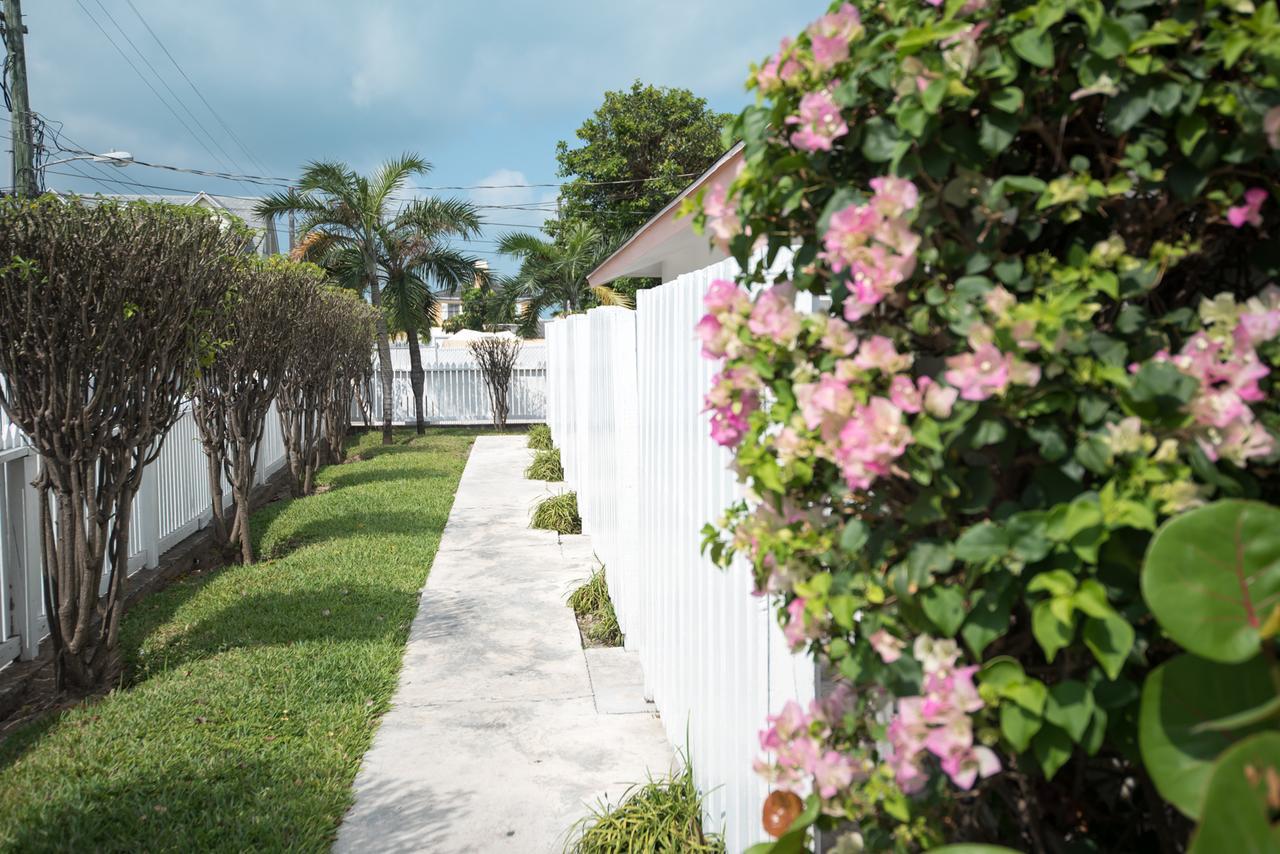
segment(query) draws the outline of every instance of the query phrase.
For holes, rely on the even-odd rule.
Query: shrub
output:
[[[539,529],[553,530],[561,534],[581,534],[583,525],[577,509],[576,492],[567,492],[544,499],[535,508],[531,522],[531,527]]]
[[[759,590],[774,593],[789,642],[810,648],[837,687],[807,710],[792,705],[767,723],[768,774],[778,788],[800,789],[813,779],[826,828],[854,821],[868,850],[917,850],[949,841],[996,842],[1038,852],[1093,844],[1126,851],[1181,849],[1195,819],[1221,849],[1257,827],[1256,800],[1205,795],[1206,766],[1173,797],[1179,762],[1217,757],[1227,721],[1197,729],[1152,698],[1152,679],[1196,648],[1166,625],[1141,564],[1158,526],[1214,498],[1247,497],[1275,503],[1279,412],[1270,373],[1280,357],[1280,290],[1276,289],[1280,127],[1280,28],[1275,2],[888,1],[836,7],[759,68],[750,82],[761,98],[735,121],[746,163],[730,188],[702,198],[701,223],[739,259],[741,282],[714,282],[699,329],[707,356],[726,360],[707,400],[715,440],[734,449],[735,467],[757,500],[735,504],[706,537],[713,558],[750,560]],[[1218,696],[1229,677],[1182,671],[1182,696]],[[782,251],[794,248],[792,280],[750,293]],[[797,313],[797,289],[829,297],[830,312]],[[1274,653],[1273,632],[1255,630],[1239,654]],[[1271,730],[1275,719],[1235,706],[1221,716]],[[1260,747],[1256,778],[1280,779],[1279,764]],[[1200,527],[1185,547],[1215,548],[1210,527]],[[1261,600],[1254,621],[1280,620],[1273,601]],[[1203,586],[1203,598],[1234,595]]]
[[[468,341],[468,349],[478,365],[489,396],[493,425],[499,432],[505,429],[510,407],[510,388],[515,366],[523,345],[520,339],[494,335]]]
[[[584,641],[593,646],[619,647],[623,645],[624,637],[619,626],[607,585],[604,566],[593,571],[587,582],[580,586],[570,595],[568,603],[577,617]]]
[[[196,366],[215,352],[214,317],[240,280],[239,254],[246,234],[204,211],[165,205],[68,202],[51,195],[34,200],[8,198],[0,203],[0,404],[41,456],[38,479],[43,574],[57,686],[86,691],[110,684],[119,673],[118,630],[127,576],[131,512],[145,466],[157,457],[169,428],[178,417]],[[109,576],[104,595],[99,596],[105,571]]]
[[[537,424],[530,427],[528,433],[528,448],[536,450],[552,450],[554,446],[550,428],[547,424]]]
[[[526,468],[525,475],[526,479],[554,482],[563,481],[564,477],[559,451],[554,449],[538,451],[530,465]]]
[[[722,854],[725,850],[723,840],[716,834],[705,834],[702,828],[702,797],[694,783],[691,765],[686,764],[682,772],[673,779],[662,781],[650,780],[647,784],[629,789],[615,806],[602,801],[577,828],[580,834],[566,849],[574,854],[631,854],[635,852],[669,852],[673,854]]]

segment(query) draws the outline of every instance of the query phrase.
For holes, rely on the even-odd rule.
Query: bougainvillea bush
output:
[[[719,561],[750,560],[760,592],[775,595],[787,639],[816,653],[830,687],[810,709],[791,704],[764,725],[760,769],[782,790],[811,795],[809,809],[777,849],[796,850],[813,819],[847,850],[924,850],[951,842],[990,843],[1031,851],[1164,851],[1195,847],[1235,825],[1266,834],[1280,802],[1275,746],[1229,755],[1247,734],[1276,727],[1275,632],[1280,626],[1279,548],[1259,522],[1277,501],[1280,416],[1273,372],[1280,356],[1280,153],[1280,20],[1275,1],[887,0],[836,5],[752,73],[758,99],[731,128],[744,143],[744,167],[730,188],[704,197],[699,222],[740,261],[740,281],[713,284],[699,330],[707,357],[724,362],[707,402],[715,440],[736,450],[735,466],[753,495],[707,531],[707,549]],[[1215,769],[1256,794],[1252,819],[1208,820],[1233,799],[1216,791]],[[794,309],[797,290],[827,296],[817,314]],[[790,281],[767,282],[766,271],[792,251]],[[1196,638],[1234,633],[1229,642],[1196,644]],[[1198,513],[1187,530],[1163,530]]]

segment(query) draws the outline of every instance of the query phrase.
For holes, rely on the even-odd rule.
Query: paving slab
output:
[[[355,781],[355,802],[338,831],[336,852],[562,852],[572,826],[603,798],[615,801],[629,785],[671,772],[675,759],[652,705],[643,701],[643,680],[637,657],[620,649],[583,650],[567,595],[591,573],[593,557],[589,538],[528,529],[530,511],[539,500],[565,487],[522,479],[531,457],[523,436],[478,438],[469,458],[409,636],[398,689]]]

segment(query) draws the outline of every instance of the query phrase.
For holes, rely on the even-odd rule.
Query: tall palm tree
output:
[[[331,248],[348,248],[353,259],[357,254],[371,302],[377,312],[376,328],[382,398],[383,444],[392,444],[392,413],[393,375],[386,313],[383,309],[381,284],[379,280],[380,252],[380,232],[388,221],[395,194],[404,188],[410,177],[428,173],[432,166],[420,156],[406,153],[383,164],[369,176],[360,175],[341,162],[315,161],[305,167],[296,188],[264,198],[254,209],[260,217],[283,217],[293,213],[301,215],[300,231],[303,236],[302,248],[320,255]]]
[[[383,230],[381,237],[382,256],[380,260],[386,279],[384,293],[391,327],[406,334],[410,363],[410,377],[414,398],[417,434],[424,433],[423,387],[424,377],[418,335],[423,331],[428,338],[437,312],[437,290],[452,293],[477,281],[477,259],[463,254],[446,242],[450,238],[471,238],[478,235],[481,224],[478,209],[471,203],[454,199],[426,198],[407,205]]]
[[[585,222],[575,221],[560,229],[555,240],[547,240],[526,232],[510,232],[499,237],[499,252],[518,256],[522,260],[519,272],[507,280],[506,287],[511,297],[531,300],[526,317],[538,317],[544,310],[556,308],[565,313],[573,313],[589,307],[592,303],[632,307],[630,299],[608,287],[590,285],[586,277],[615,248],[602,232]]]

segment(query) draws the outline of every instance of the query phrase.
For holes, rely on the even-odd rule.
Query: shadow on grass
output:
[[[335,472],[327,475],[324,482],[331,485],[333,489],[338,489],[378,482],[408,481],[424,478],[435,478],[444,476],[448,473],[440,468],[430,468],[416,467],[406,470],[396,468],[363,466],[340,466]]]

